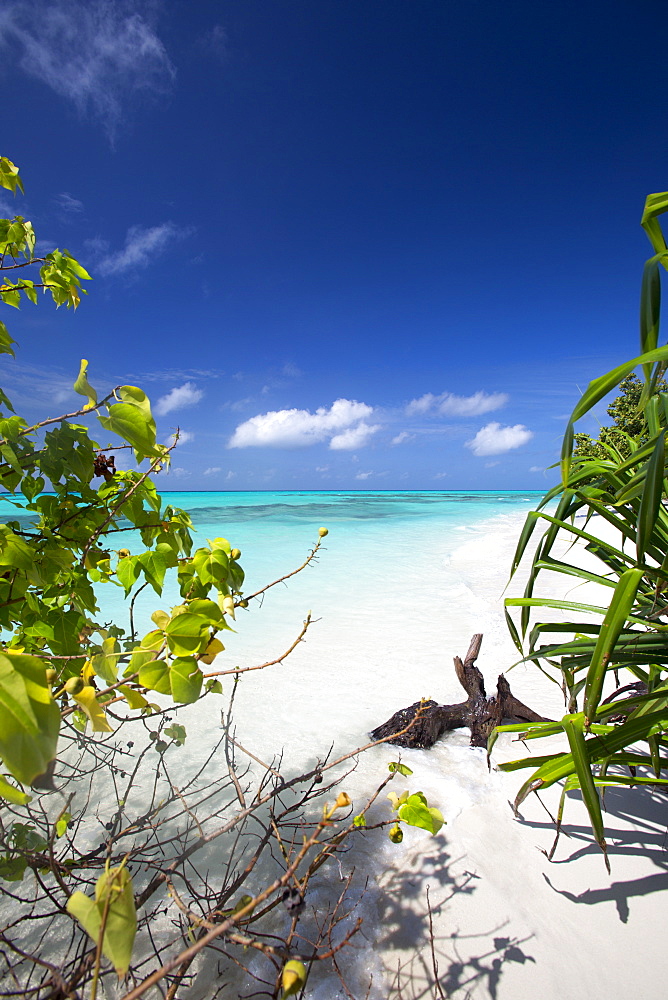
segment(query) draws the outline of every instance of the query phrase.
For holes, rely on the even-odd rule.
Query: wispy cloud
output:
[[[215,467],[209,467],[204,470],[203,473],[204,476],[210,476],[215,475],[221,472],[223,468],[213,466]]]
[[[0,217],[5,218],[13,218],[17,213],[16,205],[15,201],[10,201],[9,198],[2,195],[0,198]]]
[[[98,265],[97,271],[104,276],[120,274],[132,269],[147,267],[156,256],[163,252],[178,231],[172,222],[166,222],[158,226],[147,228],[139,226],[131,227],[127,232],[125,247],[121,250],[104,256]]]
[[[146,16],[147,5],[137,0],[21,0],[6,6],[0,13],[0,44],[5,50],[5,56],[16,53],[21,70],[41,81],[74,105],[80,113],[89,115],[102,123],[112,141],[128,109],[138,101],[170,92],[175,76],[175,69],[160,38]]]
[[[339,398],[328,408],[320,407],[313,413],[307,410],[295,409],[272,411],[254,416],[237,427],[229,443],[230,448],[240,448],[257,446],[287,448],[304,447],[327,441],[333,450],[349,450],[364,446],[380,426],[366,424],[365,419],[373,413],[373,408],[364,403]]]
[[[200,47],[213,55],[222,62],[226,61],[228,54],[228,38],[227,33],[222,24],[215,24],[213,28],[200,38]]]
[[[196,385],[192,382],[186,382],[180,386],[173,388],[165,395],[160,398],[154,408],[155,412],[159,416],[164,416],[171,412],[195,405],[202,399],[204,394],[202,390],[197,389]]]
[[[460,396],[447,392],[437,395],[428,393],[411,401],[406,408],[406,414],[413,415],[435,413],[445,416],[457,416],[468,417],[480,415],[497,409],[506,404],[509,398],[506,393],[487,393],[483,391],[479,391],[469,396]]]
[[[406,442],[414,439],[415,435],[407,431],[402,431],[394,437],[391,441],[391,445],[399,445]]]
[[[519,424],[512,426],[503,426],[496,422],[491,422],[479,430],[473,439],[466,442],[466,446],[470,448],[475,456],[481,457],[502,454],[526,444],[533,436],[533,432],[523,425]]]
[[[66,192],[61,192],[56,198],[57,203],[62,210],[68,213],[76,214],[82,212],[84,207],[83,203]]]

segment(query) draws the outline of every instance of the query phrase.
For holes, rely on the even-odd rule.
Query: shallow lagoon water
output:
[[[320,525],[330,530],[316,562],[238,615],[234,633],[225,633],[226,650],[214,662],[220,668],[252,666],[272,659],[292,645],[309,610],[315,619],[305,639],[284,663],[244,677],[237,692],[234,713],[237,740],[263,760],[283,759],[282,772],[297,773],[333,750],[336,756],[368,742],[368,731],[399,709],[425,696],[446,702],[462,700],[451,657],[464,654],[474,631],[485,633],[480,665],[490,679],[517,659],[503,620],[502,597],[515,538],[526,515],[542,494],[525,492],[454,493],[411,492],[253,493],[166,493],[165,500],[190,511],[198,541],[222,535],[241,550],[248,594],[299,566],[317,540]],[[358,990],[372,979],[370,998],[380,1000],[388,995],[388,970],[395,945],[406,940],[401,924],[411,919],[400,898],[391,904],[393,890],[380,890],[380,884],[408,858],[438,875],[444,872],[444,839],[409,829],[400,848],[378,833],[346,856],[344,866],[371,878],[361,909],[366,929],[350,955],[349,973]],[[402,758],[413,769],[412,790],[422,789],[451,824],[458,814],[488,797],[490,777],[481,755],[470,750],[466,733],[453,733],[431,752],[402,751]],[[225,699],[211,698],[182,712],[188,731],[188,765],[202,761],[220,732],[220,711]],[[364,754],[343,787],[360,803],[387,774],[387,764],[398,752],[384,745]],[[161,599],[146,589],[136,605],[139,628],[151,629],[150,611],[177,603],[177,591],[167,586]],[[338,981],[313,975],[306,995],[316,999],[338,995]],[[124,610],[119,592],[105,587],[101,595],[105,616],[119,621]],[[199,982],[202,997],[207,993],[206,962]],[[322,884],[323,901],[332,887]],[[309,905],[319,906],[317,890]]]
[[[374,830],[362,835],[338,863],[323,867],[312,881],[302,919],[306,930],[339,892],[341,880],[354,870],[353,890],[365,891],[359,909],[364,928],[344,955],[348,994],[335,976],[315,967],[304,992],[308,1000],[353,996],[361,1000],[415,1000],[434,997],[427,910],[431,905],[440,982],[450,1000],[508,1000],[537,995],[552,1000],[584,993],[616,1000],[655,997],[655,983],[668,975],[668,959],[660,944],[668,861],[664,799],[651,793],[613,789],[606,798],[613,877],[608,877],[579,801],[569,795],[565,835],[552,865],[542,853],[553,841],[551,822],[540,803],[527,799],[518,822],[509,806],[519,784],[518,774],[487,770],[484,752],[469,749],[467,732],[450,733],[430,751],[400,751],[414,775],[393,785],[422,790],[448,821],[436,838],[409,827],[400,846]],[[540,493],[333,493],[177,493],[165,499],[191,511],[199,540],[223,535],[242,550],[248,593],[296,568],[308,554],[322,524],[330,529],[317,562],[238,616],[235,633],[225,633],[226,650],[214,663],[221,669],[258,665],[284,652],[295,640],[310,609],[314,620],[305,640],[283,664],[242,677],[235,703],[236,739],[265,761],[279,760],[284,777],[301,772],[331,750],[340,755],[366,743],[368,730],[424,695],[445,703],[462,699],[451,658],[464,653],[474,631],[485,634],[479,662],[489,688],[518,658],[504,622],[502,598],[518,533]],[[232,680],[225,678],[225,691],[179,713],[188,730],[186,748],[172,753],[171,773],[184,782],[218,739]],[[509,675],[513,690],[522,701],[556,719],[564,713],[560,691],[534,668],[522,664]],[[383,744],[363,754],[342,787],[359,807],[385,776],[398,751]],[[206,954],[187,993],[189,1000],[206,1000],[216,993],[217,956]],[[138,627],[149,630],[151,611],[178,603],[177,590],[169,585],[161,598],[145,589],[138,601]],[[128,612],[119,589],[109,586],[99,589],[105,618],[121,623]],[[258,985],[241,974],[224,992],[232,998],[254,995]],[[496,743],[495,760],[525,753],[504,736]],[[167,912],[152,930],[168,940],[174,932]],[[578,583],[562,581],[558,597],[578,590]],[[206,863],[221,864],[214,841]],[[522,593],[521,572],[507,593]],[[545,803],[554,813],[557,788]],[[604,948],[606,962],[591,961]]]

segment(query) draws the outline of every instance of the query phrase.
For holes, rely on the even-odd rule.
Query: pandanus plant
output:
[[[648,196],[641,222],[655,251],[644,266],[640,306],[640,354],[591,382],[574,409],[565,431],[561,460],[561,483],[547,493],[535,511],[530,512],[520,536],[511,569],[511,580],[524,557],[532,558],[523,596],[506,599],[506,616],[511,635],[524,661],[531,661],[563,689],[567,714],[559,721],[498,727],[489,740],[490,753],[499,731],[513,731],[526,741],[566,733],[569,751],[527,757],[499,765],[504,770],[533,769],[514,800],[516,810],[530,793],[563,781],[557,820],[557,840],[567,791],[579,789],[589,814],[593,832],[609,870],[601,805],[602,790],[608,786],[667,786],[668,754],[668,513],[666,491],[666,431],[668,427],[668,396],[662,376],[668,367],[668,345],[659,346],[661,269],[668,269],[668,250],[658,217],[668,210],[668,192]],[[624,434],[624,447],[608,442],[597,449],[597,457],[577,457],[573,452],[575,424],[635,370],[641,370],[644,384],[639,404],[642,431],[635,436]],[[593,604],[535,596],[537,580],[547,571],[578,581],[597,583],[610,598]],[[599,560],[597,570],[583,569],[574,557],[577,547],[560,556],[556,543],[566,538],[578,541]],[[547,623],[539,620],[542,608],[555,609],[573,620]]]

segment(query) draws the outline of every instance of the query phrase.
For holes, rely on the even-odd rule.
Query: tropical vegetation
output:
[[[311,969],[324,963],[345,983],[345,971],[336,958],[361,929],[349,877],[320,912],[308,906],[310,881],[351,840],[384,828],[393,842],[401,841],[403,823],[437,834],[444,819],[419,791],[390,796],[392,808],[374,805],[385,785],[411,770],[394,761],[376,790],[354,808],[349,795],[337,789],[358,749],[337,759],[326,754],[303,773],[293,773],[287,760],[265,762],[235,739],[232,712],[236,690],[249,672],[278,665],[299,645],[311,623],[310,614],[288,650],[256,666],[221,666],[225,631],[274,584],[245,594],[240,550],[221,537],[196,546],[189,514],[162,500],[152,479],[169,463],[172,448],[158,443],[149,400],[141,388],[120,384],[100,397],[91,384],[85,359],[72,386],[83,400],[73,412],[29,424],[0,389],[0,481],[7,518],[0,525],[0,959],[11,994],[43,998],[96,996],[120,978],[119,994],[131,1000],[161,982],[169,999],[192,984],[205,949],[225,976],[245,975],[270,997],[300,994]],[[91,276],[67,250],[39,254],[32,224],[19,215],[0,221],[0,302],[15,308],[49,294],[57,306],[77,309]],[[188,732],[179,712],[203,700],[222,728],[206,753],[184,762]],[[176,605],[152,612],[153,627],[143,634],[136,611],[137,594],[149,587],[160,598],[169,579]],[[127,599],[127,622],[105,622],[100,596],[106,588],[120,588]],[[0,157],[0,186],[14,193],[24,190],[17,167]],[[0,321],[0,352],[13,357],[16,344]],[[321,529],[300,571],[314,560],[328,532]],[[136,469],[115,468],[120,449],[132,453]],[[91,437],[91,420],[103,442]]]
[[[668,192],[648,196],[641,222],[655,251],[643,268],[640,308],[640,354],[591,382],[574,409],[563,439],[560,484],[546,494],[536,511],[529,514],[519,539],[511,571],[513,577],[524,557],[531,558],[523,596],[506,599],[506,615],[512,637],[524,661],[531,661],[562,689],[567,713],[559,721],[501,727],[490,738],[489,751],[501,730],[519,733],[519,739],[532,740],[563,734],[569,750],[529,756],[500,765],[503,770],[532,769],[514,801],[516,810],[529,794],[562,782],[562,793],[556,822],[560,828],[567,792],[579,790],[587,808],[594,835],[608,863],[601,798],[606,786],[666,787],[668,712],[668,503],[666,488],[666,435],[668,427],[668,388],[662,376],[668,367],[668,346],[659,346],[661,272],[668,267],[668,251],[658,217],[668,209]],[[595,440],[574,434],[576,422],[619,386],[622,390],[608,410],[616,423]],[[596,603],[537,594],[546,573],[557,574],[566,582],[598,584]],[[595,569],[584,568],[577,556],[578,545],[596,558]],[[545,608],[556,610],[562,621],[544,621]],[[565,547],[564,540],[579,544]]]

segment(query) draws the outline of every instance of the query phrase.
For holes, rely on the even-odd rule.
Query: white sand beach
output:
[[[484,751],[470,749],[467,730],[448,734],[430,751],[400,750],[384,744],[365,753],[342,785],[358,808],[387,775],[387,762],[400,758],[414,773],[394,780],[393,790],[422,790],[448,821],[437,837],[407,827],[402,844],[391,844],[384,831],[371,831],[315,878],[302,921],[306,930],[336,897],[344,878],[354,871],[353,890],[364,897],[350,920],[362,915],[363,927],[340,962],[347,986],[321,966],[313,968],[304,996],[311,1000],[353,997],[357,1000],[570,1000],[581,995],[608,1000],[653,1000],[668,969],[668,956],[661,942],[668,897],[668,814],[665,795],[638,789],[608,789],[605,804],[611,875],[607,872],[578,794],[568,796],[563,833],[551,863],[544,854],[552,847],[558,787],[525,802],[517,819],[510,804],[528,772],[488,771]],[[451,662],[455,654],[464,655],[474,631],[484,635],[479,664],[490,692],[504,670],[517,697],[539,712],[556,719],[565,713],[561,691],[532,665],[511,666],[518,658],[503,617],[503,592],[524,511],[447,525],[412,519],[395,528],[369,521],[333,527],[320,566],[271,591],[257,616],[240,616],[237,634],[228,633],[226,655],[233,663],[260,663],[290,645],[309,607],[317,618],[306,639],[284,664],[246,678],[237,692],[235,712],[238,739],[266,761],[282,751],[284,765],[295,774],[334,744],[337,755],[365,743],[367,733],[397,710],[424,696],[449,704],[463,699]],[[187,766],[191,767],[220,734],[218,710],[208,718],[195,706],[182,712],[189,734]],[[521,745],[505,735],[498,740],[492,763],[545,753],[562,746],[557,738]],[[538,592],[596,603],[595,588],[546,574]],[[217,960],[204,959],[191,1000],[208,997]],[[229,996],[247,996],[257,989],[257,982],[242,975]],[[247,534],[248,564],[253,566],[252,530],[239,526]],[[383,797],[373,809],[387,820],[390,806]],[[507,594],[521,595],[524,583],[520,572]],[[581,549],[577,560],[597,562]],[[429,930],[429,906],[432,914],[433,950]]]
[[[664,793],[635,788],[608,789],[605,798],[605,817],[611,872],[608,876],[578,792],[568,796],[563,831],[552,863],[545,855],[553,843],[554,829],[548,810],[554,815],[558,797],[557,787],[540,794],[544,808],[534,795],[523,804],[516,820],[510,804],[528,771],[488,773],[484,752],[468,749],[463,732],[460,738],[450,736],[435,751],[444,770],[463,767],[470,771],[475,790],[432,844],[412,830],[400,865],[387,872],[382,882],[386,907],[380,939],[385,970],[393,977],[389,996],[401,1000],[448,997],[454,1000],[523,1000],[530,997],[557,1000],[583,995],[610,1000],[649,1000],[660,995],[657,986],[668,972],[668,956],[661,943],[668,903],[668,800]],[[519,667],[508,675],[516,694],[528,703],[557,718],[565,710],[558,694],[534,668]],[[504,736],[493,753],[495,762],[556,750],[558,740],[521,745]],[[486,645],[478,662],[493,687],[500,649]],[[506,548],[501,539],[479,539],[493,561],[503,553],[488,550],[491,544]],[[576,600],[596,600],[590,583],[571,596]],[[409,763],[420,775],[419,752],[411,752]],[[433,915],[433,953],[428,933],[429,905]],[[593,558],[581,551],[577,558],[581,564]],[[412,915],[408,920],[402,910],[408,905]]]

